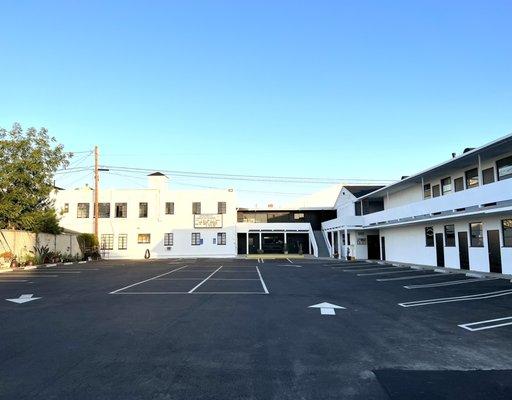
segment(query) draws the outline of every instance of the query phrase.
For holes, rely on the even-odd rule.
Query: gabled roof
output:
[[[407,188],[422,182],[422,178],[427,184],[429,179],[437,178],[444,171],[448,172],[451,169],[460,169],[472,167],[478,163],[479,156],[485,159],[493,158],[505,153],[512,151],[512,134],[510,134],[476,148],[466,151],[459,155],[418,173],[412,175],[367,194],[360,197],[360,199],[374,197],[382,197],[386,192],[391,194]]]

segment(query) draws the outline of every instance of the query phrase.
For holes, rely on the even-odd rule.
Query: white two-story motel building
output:
[[[168,177],[157,172],[148,176],[148,189],[131,189],[101,190],[99,202],[99,237],[103,256],[111,258],[142,258],[149,253],[150,257],[233,257],[237,255],[264,253],[302,253],[314,256],[336,256],[360,259],[378,259],[400,262],[512,274],[512,178],[512,134],[475,149],[469,149],[445,162],[386,186],[364,185],[338,185],[337,197],[301,207],[259,210],[237,208],[235,193],[231,190],[169,190]],[[55,206],[61,217],[61,225],[70,231],[93,232],[93,191],[87,187],[73,190],[58,190],[55,195]]]

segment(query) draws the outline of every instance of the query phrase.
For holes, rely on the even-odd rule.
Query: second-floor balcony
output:
[[[364,215],[364,226],[371,226],[391,223],[404,222],[407,220],[421,219],[446,215],[461,214],[467,212],[477,212],[480,210],[512,205],[512,178],[507,180],[499,181],[485,185],[457,192],[396,207],[370,214]]]

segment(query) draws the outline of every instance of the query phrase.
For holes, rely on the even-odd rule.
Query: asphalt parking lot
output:
[[[512,399],[512,284],[506,279],[477,278],[374,263],[316,260],[176,259],[140,261],[106,261],[0,274],[0,398],[11,399],[295,399]],[[33,297],[27,302],[8,301],[30,293]]]

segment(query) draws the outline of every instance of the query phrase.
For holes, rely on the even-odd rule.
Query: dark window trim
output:
[[[483,222],[477,222],[470,222],[469,225],[469,231],[470,247],[477,248],[481,248],[485,247],[484,240],[484,229]],[[482,244],[480,245],[473,245],[473,241],[471,225],[473,224],[479,224],[481,225],[481,229],[482,235],[481,240]]]
[[[512,178],[512,173],[507,175],[504,177],[500,177],[499,170],[500,169],[499,164],[502,162],[507,161],[511,164],[508,165],[512,164],[512,155],[507,157],[506,157],[496,161],[496,177],[497,181],[500,181]]]
[[[119,234],[118,237],[118,250],[127,250],[128,241],[127,239],[128,235],[126,234]],[[121,247],[120,244],[120,239],[123,238],[125,239],[124,247]]]
[[[505,232],[504,221],[512,221],[512,218],[504,218],[506,219],[502,219],[500,224],[501,226],[502,236],[502,240],[503,246],[501,247],[508,248],[512,248],[512,241],[511,239],[511,244],[507,245],[505,242],[506,237],[505,236]],[[510,229],[512,229],[511,227]]]
[[[173,232],[166,232],[168,233],[164,233],[164,247],[170,247],[174,246],[174,237]]]
[[[137,243],[140,244],[150,244],[151,242],[151,234],[149,233],[141,233],[137,234]],[[140,238],[141,235],[148,236],[148,241],[141,241]]]
[[[444,233],[445,243],[445,247],[456,247],[456,235],[455,224],[446,224],[448,225],[444,225]],[[448,236],[450,235],[447,231],[447,227],[451,227],[449,226],[453,227],[453,236]],[[449,244],[449,242],[452,243],[454,244]]]
[[[226,245],[227,243],[227,236],[226,232],[218,232],[217,235],[217,245]],[[219,238],[223,239],[224,240],[219,240]]]
[[[191,244],[192,246],[196,246],[201,245],[201,233],[199,232],[192,232],[191,235]],[[194,240],[194,238],[198,239],[199,240]]]
[[[440,181],[440,185],[441,193],[443,196],[449,194],[453,192],[452,181],[451,175],[447,177],[443,178]],[[444,187],[445,186],[443,182],[447,180],[451,181],[450,182],[449,184],[450,188],[449,190],[445,192]]]
[[[454,179],[453,180],[453,192],[456,193],[462,191],[466,190],[465,189],[464,177],[462,176],[461,176]],[[462,182],[462,184],[461,188],[457,189],[457,183],[455,182]]]
[[[478,169],[478,167],[476,167],[465,171],[464,174],[465,182],[465,186],[466,190],[478,187],[480,186],[480,175]],[[477,181],[476,185],[470,186],[468,184],[469,179],[473,178],[476,177],[476,181]],[[469,171],[470,172],[473,172],[476,171],[476,175],[474,177],[472,176],[468,176]]]

